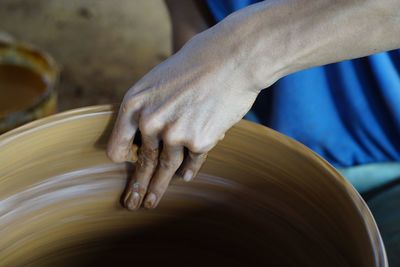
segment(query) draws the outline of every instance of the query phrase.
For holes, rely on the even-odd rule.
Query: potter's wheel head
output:
[[[113,164],[105,156],[105,147],[113,121],[112,108],[108,106],[98,106],[71,111],[37,121],[0,136],[0,266],[115,266],[119,264],[155,266],[161,264],[183,266],[247,266],[251,265],[272,266],[386,266],[384,249],[375,223],[367,207],[356,192],[331,166],[300,144],[264,127],[243,121],[236,125],[210,154],[199,178],[190,183],[174,180],[157,210],[128,212],[120,207],[119,198],[132,167],[125,164]]]

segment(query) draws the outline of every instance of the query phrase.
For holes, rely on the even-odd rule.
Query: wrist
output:
[[[236,67],[241,69],[244,77],[249,80],[255,90],[260,90],[269,86],[279,79],[293,71],[293,61],[301,51],[301,47],[298,47],[298,42],[294,42],[294,29],[288,22],[286,14],[290,12],[290,8],[282,1],[272,2],[269,4],[262,3],[256,4],[234,13],[215,26],[217,30],[225,35],[225,43],[223,47],[226,49]]]

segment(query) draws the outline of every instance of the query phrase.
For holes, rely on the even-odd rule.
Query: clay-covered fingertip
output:
[[[144,203],[144,207],[147,209],[152,209],[156,207],[156,202],[157,198],[155,194],[154,193],[150,193],[146,198]]]
[[[129,210],[137,210],[139,208],[140,204],[140,196],[138,192],[132,192],[127,202],[127,206]]]

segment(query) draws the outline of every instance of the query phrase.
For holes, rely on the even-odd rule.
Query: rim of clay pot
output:
[[[45,102],[51,95],[55,94],[56,90],[55,89],[59,79],[60,68],[52,56],[36,46],[28,43],[11,40],[0,40],[0,64],[13,64],[18,66],[25,67],[39,75],[44,79],[46,86],[45,90],[35,102],[21,110],[15,110],[8,113],[0,114],[0,119],[15,118],[26,116]]]
[[[347,194],[350,198],[354,207],[364,219],[364,225],[368,233],[371,247],[373,247],[374,254],[375,266],[387,266],[388,264],[383,242],[374,219],[366,204],[354,187],[332,166],[326,161],[310,149],[298,142],[271,129],[248,121],[241,120],[236,127],[245,127],[268,134],[270,138],[275,140],[283,144],[290,149],[294,150],[303,157],[321,164],[329,173],[337,186]],[[117,109],[115,105],[101,105],[97,106],[91,106],[67,111],[31,122],[20,127],[0,135],[0,148],[15,139],[44,128],[85,116],[95,116],[103,114],[109,115],[115,113]]]

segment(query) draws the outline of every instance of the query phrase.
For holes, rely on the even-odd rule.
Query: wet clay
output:
[[[198,178],[188,184],[178,179],[173,181],[157,209],[129,212],[120,207],[120,195],[133,166],[127,164],[115,164],[106,159],[105,148],[114,118],[111,106],[98,106],[71,111],[36,121],[0,136],[0,266],[41,266],[219,266],[387,266],[384,248],[375,223],[366,205],[357,193],[331,166],[302,145],[267,128],[243,121],[233,127],[211,153]]]
[[[40,98],[45,91],[47,86],[42,77],[42,76],[27,67],[15,65],[16,64],[0,64],[0,117],[13,112],[24,110],[32,106],[40,100]]]

